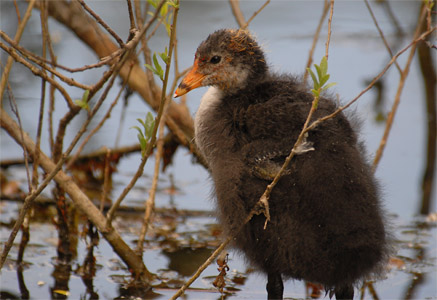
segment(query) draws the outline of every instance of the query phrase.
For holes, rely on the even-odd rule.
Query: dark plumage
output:
[[[363,279],[380,273],[388,255],[387,236],[375,180],[366,161],[354,130],[345,115],[341,113],[334,118],[322,123],[308,133],[306,144],[299,155],[294,157],[287,171],[273,190],[269,201],[271,220],[264,229],[265,217],[257,214],[241,231],[236,232],[279,169],[295,143],[310,109],[313,97],[308,88],[295,78],[285,75],[276,75],[269,72],[262,50],[246,30],[219,30],[210,35],[197,49],[193,68],[183,80],[176,92],[176,97],[200,86],[212,86],[204,96],[195,119],[195,138],[197,145],[209,164],[218,204],[219,219],[227,234],[236,235],[235,247],[243,252],[251,263],[267,274],[268,278],[267,290],[269,299],[282,299],[283,288],[282,277],[300,279],[322,284],[335,293],[337,299],[353,298],[353,286]],[[334,101],[326,97],[321,98],[313,120],[331,113],[337,108]]]

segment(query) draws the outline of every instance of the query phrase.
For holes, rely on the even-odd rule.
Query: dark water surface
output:
[[[416,56],[413,61],[384,155],[376,173],[381,182],[385,204],[393,226],[399,250],[386,279],[375,283],[374,288],[379,299],[437,299],[437,238],[436,221],[417,216],[420,207],[422,174],[425,162],[425,113],[423,81]],[[178,149],[173,163],[161,177],[155,205],[163,210],[158,213],[144,252],[144,261],[149,270],[159,275],[162,281],[157,281],[153,293],[138,295],[148,299],[168,299],[208,256],[219,243],[210,194],[211,186],[207,172],[202,166],[192,163],[191,155],[184,149]],[[30,241],[24,256],[25,264],[20,272],[15,265],[20,233],[1,273],[0,287],[1,297],[40,299],[60,298],[75,299],[108,299],[128,297],[124,288],[130,279],[128,270],[105,240],[101,239],[94,253],[97,266],[95,277],[88,281],[82,268],[88,247],[84,239],[78,239],[77,253],[71,265],[71,272],[56,260],[57,231],[54,223],[55,209],[51,206],[37,208],[30,229]],[[329,71],[332,81],[338,83],[333,89],[344,103],[354,98],[390,59],[363,2],[353,1],[336,1],[335,6],[329,61]],[[300,74],[304,71],[313,35],[321,13],[323,3],[319,1],[273,1],[254,20],[250,27],[266,51],[267,60],[274,70]],[[182,69],[191,66],[196,47],[209,33],[220,28],[237,26],[227,1],[182,1],[178,27],[179,64]],[[10,80],[26,132],[35,137],[40,93],[40,81],[18,64],[14,64]],[[238,255],[230,251],[226,299],[266,299],[264,276],[251,270]],[[397,37],[396,30],[382,6],[372,3],[376,17],[395,53],[409,43],[416,24],[420,5],[419,1],[392,1],[391,6],[406,36]],[[59,63],[72,67],[95,63],[97,58],[64,27],[51,20],[49,24]],[[364,95],[352,109],[363,119],[362,137],[371,156],[376,151],[385,126],[375,121],[374,99],[377,93],[372,90]],[[127,37],[129,25],[125,1],[86,1],[123,38]],[[130,128],[151,109],[135,94],[130,99],[119,145],[131,145],[137,142],[137,132]],[[218,273],[217,266],[209,266],[186,294],[186,299],[220,299],[221,295],[211,285]],[[96,150],[103,146],[114,147],[122,109],[120,102],[112,113],[112,117],[86,147],[86,151]],[[139,153],[122,158],[113,177],[112,199],[116,199],[135,172],[140,161]],[[119,215],[114,223],[126,242],[133,247],[136,243],[141,228],[142,212],[127,212]],[[147,196],[153,173],[153,159],[146,166],[145,173],[123,203],[127,207],[142,207]],[[20,206],[15,201],[0,201],[0,245],[6,241]],[[384,86],[382,112],[388,112],[395,95],[399,79],[398,71],[392,67],[383,79]],[[30,25],[25,31],[22,44],[35,51],[40,51],[39,12],[34,10]],[[1,29],[13,37],[16,25],[15,10],[11,1],[1,1]],[[5,132],[1,130],[1,160],[20,158],[22,151]],[[305,297],[305,285],[297,281],[287,281],[284,296],[290,299]],[[2,171],[9,180],[17,181],[22,189],[26,190],[26,176],[23,167],[12,167]],[[162,52],[168,41],[165,30],[160,28],[150,42],[153,51]],[[101,75],[101,69],[82,73],[74,73],[74,79],[90,85]],[[188,104],[193,116],[206,89],[198,89],[188,95]],[[241,1],[241,6],[247,18],[264,3],[259,1]],[[317,63],[323,55],[327,30],[323,30],[314,57]],[[86,116],[82,114],[72,125],[67,140],[72,138]],[[77,88],[65,87],[74,98],[81,98],[82,94]],[[82,217],[78,214],[78,227],[81,231],[86,225]],[[60,100],[56,109],[62,116],[64,104]],[[366,288],[364,299],[376,299]],[[112,89],[109,99],[115,98],[118,89]],[[401,67],[405,65],[406,54],[399,59]],[[42,195],[50,199],[51,194],[48,188]],[[48,152],[48,143],[42,142],[43,151]],[[2,50],[1,57],[3,65],[7,56]],[[47,141],[47,126],[41,139]],[[189,210],[187,214],[177,213],[182,210]],[[26,5],[19,3],[24,13]],[[68,295],[63,295],[63,290],[68,290]]]

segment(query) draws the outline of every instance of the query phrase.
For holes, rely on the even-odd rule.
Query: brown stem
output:
[[[118,43],[121,49],[122,48],[124,47],[124,43],[122,39],[102,20],[99,15],[98,15],[82,0],[77,0],[88,13],[93,16],[93,17],[108,33],[114,37]]]
[[[119,48],[112,42],[110,38],[101,31],[95,21],[84,14],[83,9],[74,1],[69,2],[62,0],[48,2],[50,15],[66,26],[71,30],[101,58],[110,55]],[[128,80],[127,77],[129,70],[128,65],[122,68],[119,75],[128,82],[129,87],[133,90],[138,92],[143,99],[156,111],[159,107],[160,100],[159,96],[161,93],[158,88],[150,86],[148,77],[146,73],[136,61],[132,70],[132,74]],[[193,120],[190,113],[186,107],[171,100],[169,104],[167,122],[171,120],[181,129],[190,141],[193,138],[194,132]],[[133,46],[138,42],[141,36],[151,25],[155,19],[152,17],[143,27],[138,35],[131,41]],[[162,0],[158,6],[157,10],[159,14],[159,8],[166,0]],[[129,43],[126,43],[127,48]]]
[[[324,21],[328,13],[329,9],[328,0],[324,0],[324,7],[315,33],[313,39],[312,46],[310,50],[305,70],[304,77],[303,79],[305,84],[307,82],[308,72],[308,68],[310,68],[313,60],[313,56],[322,27]]]
[[[92,131],[87,135],[78,148],[78,149],[74,155],[70,158],[67,165],[67,169],[71,168],[71,167],[75,162],[79,156],[86,145],[94,134],[103,126],[105,122],[110,116],[112,111],[116,104],[117,104],[122,92],[126,86],[125,82],[122,87],[120,89],[115,99],[111,104],[109,108],[105,114],[102,119]],[[115,80],[111,80],[111,84],[106,88],[106,91],[109,91],[109,89],[112,85],[114,81]],[[99,107],[99,106],[95,105],[97,106],[92,110],[96,113]],[[101,100],[99,100],[99,104],[100,103],[105,99],[101,97]],[[103,94],[106,95],[106,93]],[[89,118],[91,117],[90,115]]]
[[[155,161],[154,172],[153,178],[152,185],[149,192],[149,196],[145,204],[145,211],[142,225],[139,237],[137,244],[137,250],[138,255],[142,255],[144,241],[152,216],[155,205],[155,198],[158,181],[159,177],[160,169],[160,165],[163,151],[164,139],[164,123],[165,115],[161,120],[159,127],[159,138],[157,142],[157,149],[155,157]]]
[[[13,59],[10,55],[7,60],[0,83],[0,107],[3,107],[3,97],[6,86],[11,68],[13,63]],[[35,0],[31,0],[28,6],[24,17],[22,21],[20,22],[19,23],[14,40],[17,44],[20,41],[21,37],[29,19],[31,15],[32,10],[35,3]]]
[[[174,300],[180,297],[184,292],[200,275],[214,260],[225,248],[230,242],[232,238],[233,237],[228,237],[210,256],[197,270],[193,276],[172,296],[169,300]]]
[[[240,28],[245,28],[247,24],[243,14],[242,14],[239,3],[239,0],[229,0],[230,6],[231,6],[232,12]]]
[[[405,47],[397,53],[376,77],[370,82],[368,86],[364,89],[354,98],[345,105],[340,107],[333,113],[324,117],[320,118],[315,121],[308,127],[306,131],[312,130],[320,124],[320,123],[332,118],[355,103],[360,97],[373,87],[378,80],[382,77],[398,57],[401,55],[411,47],[435,31],[437,27],[433,27],[411,42]]]
[[[425,165],[422,180],[422,199],[418,213],[427,214],[431,211],[433,189],[433,185],[435,182],[437,146],[436,144],[437,136],[437,109],[436,105],[437,93],[437,79],[434,62],[432,58],[432,49],[426,44],[426,40],[425,40],[418,43],[417,49],[418,55],[418,59],[422,75],[425,88],[426,115],[427,133],[426,152]],[[425,31],[428,22],[422,22],[422,26],[421,31]]]
[[[30,235],[29,231],[30,215],[30,210],[26,215],[24,219],[21,227],[22,231],[22,234],[18,252],[17,257],[17,264],[19,265],[23,263],[23,260],[25,249],[29,241]]]
[[[368,1],[369,0],[365,0],[366,7],[367,7],[374,23],[386,48],[389,53],[391,58],[393,57],[393,53],[379,25],[371,7]],[[396,68],[397,68],[400,74],[402,71],[397,61],[395,61]]]
[[[55,75],[64,82],[71,86],[75,86],[82,89],[86,90],[90,90],[91,86],[79,83],[73,79],[63,75],[55,69],[50,67],[45,63],[51,63],[45,59],[44,59],[35,55],[29,51],[20,46],[16,43],[2,31],[0,31],[0,37],[13,47],[16,51],[20,52],[24,57],[33,62],[39,65],[44,70],[46,70]],[[8,52],[7,48],[3,49]],[[26,64],[27,68],[30,64]],[[23,62],[21,59],[20,61],[22,64]],[[46,73],[43,70],[42,72]],[[43,48],[45,47],[43,44]]]
[[[388,115],[385,129],[378,148],[376,152],[372,166],[372,170],[374,173],[376,169],[381,158],[387,142],[389,134],[391,130],[398,107],[400,102],[400,98],[405,84],[405,81],[409,73],[411,63],[414,56],[417,45],[417,43],[414,43],[411,48],[405,67],[402,71],[400,80],[398,86],[394,101],[391,110]],[[426,12],[424,6],[420,13],[418,24],[414,35],[414,39],[417,39],[421,32],[422,24],[425,20]]]
[[[76,184],[73,179],[60,170],[54,177],[56,182],[70,197],[73,202],[93,223],[103,235],[114,250],[132,271],[134,277],[146,283],[150,281],[152,275],[147,269],[142,261],[123,240],[115,229],[111,227],[106,227],[106,219]],[[11,137],[20,143],[20,130],[17,124],[11,119],[7,113],[0,109],[1,115],[1,127],[5,129]],[[42,166],[46,173],[50,173],[55,170],[56,166],[50,158],[41,152],[40,161]],[[23,145],[32,157],[34,154],[35,144],[25,132],[24,136]],[[5,248],[1,258],[3,259],[3,255],[6,249]]]
[[[159,107],[153,130],[151,139],[148,143],[146,148],[144,152],[145,153],[143,157],[139,167],[135,175],[132,179],[128,185],[123,191],[109,211],[108,210],[107,218],[108,226],[112,220],[117,209],[126,195],[134,185],[139,177],[140,177],[143,171],[144,166],[147,160],[151,153],[156,141],[156,136],[160,121],[163,115],[164,110],[166,102],[166,90],[168,82],[168,79],[174,46],[175,38],[175,30],[177,22],[177,19],[179,8],[175,8],[173,19],[171,34],[170,38],[169,43],[168,63],[166,65],[163,86],[161,93],[161,98]]]
[[[254,12],[252,16],[249,18],[244,27],[241,28],[244,29],[248,27],[251,22],[265,7],[269,4],[271,0],[267,0],[258,10]]]
[[[331,0],[330,3],[330,14],[328,20],[328,33],[325,48],[325,55],[328,60],[329,48],[330,41],[331,35],[331,28],[333,15],[334,7],[334,0]]]
[[[6,45],[5,44],[0,42],[0,48],[1,48],[9,54],[11,58],[22,64],[31,71],[35,75],[40,77],[49,82],[57,88],[59,92],[63,95],[69,107],[72,108],[75,106],[71,98],[64,88],[61,85],[46,74],[40,69],[33,65],[17,54],[15,49]],[[3,38],[3,34],[0,30],[0,34]]]
[[[136,30],[134,14],[133,15],[133,10],[131,0],[126,0],[128,8],[129,17],[130,25],[130,32],[132,33]]]
[[[110,166],[111,150],[109,149],[105,149],[107,150],[106,152],[105,161],[103,178],[104,178],[103,190],[101,195],[100,204],[100,211],[103,212],[104,207],[109,191],[111,178],[110,180]]]

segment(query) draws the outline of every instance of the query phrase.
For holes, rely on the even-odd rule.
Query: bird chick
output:
[[[268,299],[283,299],[283,279],[293,278],[322,284],[338,299],[353,299],[354,286],[365,279],[380,274],[388,257],[390,246],[376,181],[366,160],[364,148],[358,140],[357,134],[344,114],[340,113],[308,132],[305,142],[271,193],[269,201],[271,219],[266,228],[264,215],[256,215],[245,225],[244,221],[282,165],[297,139],[310,110],[313,97],[308,87],[295,77],[270,72],[262,50],[247,30],[222,29],[212,33],[197,48],[192,69],[183,79],[175,93],[176,98],[200,86],[211,86],[203,97],[195,118],[195,142],[209,165],[217,202],[218,219],[226,234],[234,236],[234,247],[243,253],[249,262],[267,275]],[[334,100],[325,96],[321,98],[312,120],[331,114],[337,108]]]

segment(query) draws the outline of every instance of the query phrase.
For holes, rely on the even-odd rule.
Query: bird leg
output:
[[[268,281],[266,287],[268,295],[268,300],[282,300],[283,298],[283,288],[284,290],[282,278],[280,273],[269,273],[268,276]]]

